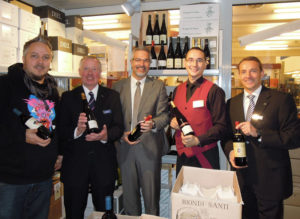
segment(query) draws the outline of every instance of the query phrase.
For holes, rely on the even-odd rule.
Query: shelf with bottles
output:
[[[150,76],[187,76],[187,71],[184,69],[159,69],[155,70],[151,69],[148,74]],[[219,76],[219,70],[217,69],[206,69],[204,72],[204,76]]]

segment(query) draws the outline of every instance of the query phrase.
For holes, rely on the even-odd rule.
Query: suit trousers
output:
[[[144,200],[145,210],[145,214],[159,215],[160,184],[161,158],[154,159],[151,157],[147,156],[147,151],[143,148],[141,144],[138,144],[130,147],[129,151],[125,161],[120,164],[122,179],[124,201],[123,199],[125,214],[138,216],[142,214],[141,199],[141,192]]]
[[[283,200],[265,200],[257,196],[256,193],[255,189],[250,186],[244,186],[241,191],[242,191],[242,196],[244,203],[242,211],[243,219],[283,219]]]
[[[105,211],[105,196],[112,196],[114,189],[114,184],[104,185],[98,177],[92,177],[94,176],[93,172],[98,170],[95,167],[93,159],[97,159],[97,155],[96,157],[92,152],[89,156],[88,178],[79,180],[77,178],[82,177],[79,172],[78,175],[74,175],[74,180],[69,179],[66,181],[64,181],[64,201],[66,213],[66,219],[84,219],[84,212],[86,208],[89,190],[91,187],[92,198],[93,204],[96,211]]]

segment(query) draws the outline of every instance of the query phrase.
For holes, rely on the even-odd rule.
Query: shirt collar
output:
[[[139,81],[132,76],[131,77],[131,84],[136,86],[136,82]],[[138,80],[141,82],[141,86],[143,86],[145,83],[146,77],[142,78],[144,79]]]
[[[88,95],[90,91],[92,91],[94,95],[95,100],[97,97],[99,86],[99,84],[98,84],[91,90],[90,90],[86,87],[83,85],[82,86],[84,91],[87,97],[87,95]]]
[[[187,85],[186,86],[188,87],[192,85],[196,85],[194,86],[198,87],[202,84],[204,79],[203,80],[203,76],[201,76],[201,77],[197,79],[194,83],[191,83],[188,79],[187,81]]]
[[[254,95],[255,97],[255,99],[257,99],[262,89],[262,85],[260,85],[257,89],[250,94],[251,93],[248,93],[245,89],[244,92],[244,98],[248,96],[249,95]]]

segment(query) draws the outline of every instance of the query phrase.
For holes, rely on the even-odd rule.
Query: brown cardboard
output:
[[[172,210],[172,219],[181,219],[193,216],[196,218],[209,219],[209,218],[220,219],[241,219],[242,213],[242,204],[243,204],[236,174],[234,171],[215,170],[202,168],[190,167],[183,166],[177,178],[171,194]],[[228,202],[230,201],[215,200],[211,200],[199,197],[195,197],[189,196],[183,194],[179,194],[179,191],[182,185],[187,182],[190,183],[195,183],[201,186],[206,188],[210,188],[215,187],[219,185],[226,186],[231,186],[234,188],[234,192],[237,197],[238,203]]]
[[[50,205],[48,219],[58,219],[62,217],[62,201],[63,187],[62,183],[58,180],[57,180],[53,182],[53,188],[51,197],[50,201]]]
[[[284,205],[284,219],[299,219],[300,211],[300,207],[296,206]]]

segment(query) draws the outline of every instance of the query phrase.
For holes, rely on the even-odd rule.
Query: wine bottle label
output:
[[[211,65],[214,65],[215,63],[215,58],[212,56],[210,60]]]
[[[185,135],[189,133],[193,132],[193,130],[190,125],[187,125],[183,126],[181,130],[182,130],[183,134]]]
[[[167,58],[167,68],[169,69],[173,69],[174,67],[174,59],[170,58]]]
[[[147,45],[151,45],[152,41],[152,35],[146,35],[146,43]]]
[[[160,43],[159,39],[159,35],[153,35],[153,40],[155,45],[159,45]]]
[[[25,125],[30,129],[37,129],[41,126],[43,125],[36,119],[32,117],[26,121]]]
[[[158,60],[158,66],[166,66],[166,60]]]
[[[233,142],[233,146],[234,152],[235,157],[246,157],[246,149],[245,142]]]
[[[163,40],[165,45],[166,43],[167,38],[165,34],[161,34],[163,35],[160,35],[160,44]]]
[[[156,59],[152,59],[150,66],[150,68],[157,68],[157,60]]]
[[[89,120],[88,123],[89,128],[91,129],[98,128],[98,125],[96,120]]]
[[[175,58],[175,68],[181,68],[182,66],[182,59],[180,58]]]

